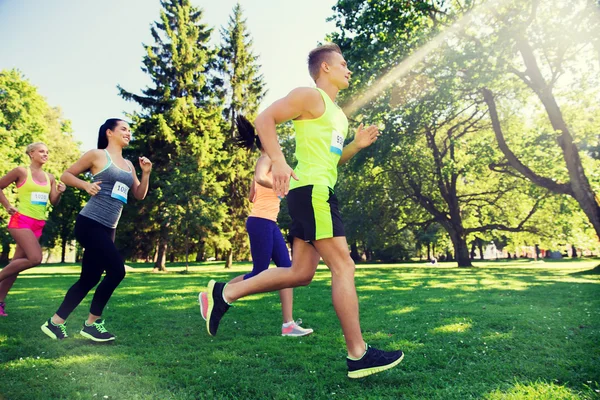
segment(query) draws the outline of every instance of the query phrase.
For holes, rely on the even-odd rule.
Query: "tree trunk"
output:
[[[167,248],[168,248],[166,236],[166,231],[162,231],[159,240],[156,261],[154,266],[154,270],[163,271],[167,271],[166,266],[166,262]],[[163,237],[163,233],[165,234]]]
[[[195,261],[198,262],[204,261],[205,259],[205,241],[201,240],[198,243],[197,248],[197,252]]]
[[[171,263],[175,262],[175,252],[171,252],[169,256],[169,262]]]
[[[476,242],[475,240],[471,243],[471,247],[470,256],[471,260],[474,260],[475,256]]]
[[[447,250],[446,253],[446,261],[454,261],[453,258],[453,256],[451,252]]]
[[[365,248],[365,251],[364,251],[366,258],[367,261],[372,261],[372,253],[370,249],[369,248]]]
[[[80,263],[81,261],[84,249],[77,243],[76,242],[75,255],[75,261],[76,263]]]
[[[66,252],[67,242],[64,237],[62,238],[61,239],[61,263],[65,263],[66,256]]]
[[[483,244],[484,243],[480,242],[478,243],[478,247],[480,255],[480,260],[484,260],[484,257]]]
[[[429,241],[427,244],[427,259],[429,262],[432,258],[431,251],[431,244]]]
[[[229,269],[232,267],[233,257],[233,248],[230,248],[226,253],[226,258],[225,269]]]
[[[360,256],[358,252],[358,247],[356,242],[352,242],[354,243],[351,243],[351,250],[350,254],[352,259],[356,262],[357,262],[360,260]]]
[[[459,267],[472,267],[471,260],[470,261],[468,246],[466,242],[466,239],[455,230],[448,229],[448,233],[453,244],[455,257]]]
[[[571,245],[572,249],[572,253],[571,257],[573,258],[577,258],[578,256],[577,251],[575,247],[575,245]]]
[[[0,254],[0,263],[1,265],[5,265],[9,263],[10,243],[4,243],[2,246],[2,250]]]

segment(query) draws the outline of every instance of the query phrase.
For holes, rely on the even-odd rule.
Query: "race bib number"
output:
[[[340,134],[337,130],[333,130],[332,133],[332,137],[331,141],[330,152],[334,153],[341,156],[343,150],[344,138],[341,133]]]
[[[128,196],[129,187],[121,182],[117,181],[114,185],[112,190],[111,197],[119,200],[126,204],[127,202],[127,194]]]
[[[48,193],[38,192],[32,192],[31,195],[31,203],[35,205],[41,205],[46,206],[48,201],[49,196]]]

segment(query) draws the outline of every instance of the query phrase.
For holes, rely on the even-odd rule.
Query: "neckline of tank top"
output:
[[[321,93],[323,95],[339,110],[343,112],[343,109],[333,100],[329,97],[329,96],[323,89],[316,87]]]
[[[24,181],[19,185],[16,187],[18,188],[22,187],[27,181],[30,175],[32,180],[36,185],[45,187],[49,185],[49,181],[50,181],[48,174],[44,171],[42,170],[46,178],[46,182],[45,183],[41,183],[37,181],[36,180],[33,176],[33,174],[30,167],[27,167],[28,175]]]
[[[110,155],[106,149],[104,149],[108,159],[108,163],[107,164],[102,170],[95,174],[93,175],[95,176],[104,171],[110,167],[110,165],[113,165],[118,169],[124,172],[128,173],[132,173],[131,167],[129,167],[129,171],[125,170],[121,168],[115,163],[113,162],[111,157],[110,156]]]
[[[341,108],[333,101],[329,97],[326,92],[319,88],[315,88],[319,93],[323,99],[325,108],[323,113],[318,117],[309,119],[300,119],[302,120],[292,119],[293,123],[314,122],[320,121],[320,120],[324,119],[328,108],[327,101],[331,102],[335,107],[338,110],[345,114]],[[324,100],[326,99],[323,97],[327,97],[328,100]]]

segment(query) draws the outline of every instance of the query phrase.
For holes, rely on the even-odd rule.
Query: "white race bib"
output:
[[[119,200],[126,204],[127,202],[127,197],[129,189],[130,188],[126,185],[118,181],[116,181],[114,185],[112,190],[111,197]]]
[[[41,205],[46,206],[48,202],[49,197],[48,193],[38,192],[32,192],[31,195],[31,203],[35,205]]]
[[[344,138],[341,133],[340,134],[337,130],[333,130],[332,133],[330,152],[334,153],[341,156],[343,150]]]

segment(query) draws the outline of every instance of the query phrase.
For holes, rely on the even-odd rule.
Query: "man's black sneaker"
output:
[[[86,338],[90,339],[97,342],[104,342],[111,341],[115,340],[115,336],[107,331],[104,325],[105,321],[103,319],[99,319],[90,325],[84,322],[83,328],[79,333]]]
[[[207,291],[208,297],[208,307],[206,311],[206,324],[209,335],[216,336],[220,320],[231,306],[224,301],[223,294],[223,290],[226,284],[224,283],[211,280],[208,285]]]
[[[404,356],[402,351],[385,352],[368,346],[366,352],[360,360],[352,360],[347,357],[348,375],[349,378],[361,378],[392,368],[400,363]]]
[[[53,339],[57,340],[61,340],[68,337],[65,324],[56,324],[52,323],[51,318],[41,326],[41,330],[48,336]]]

